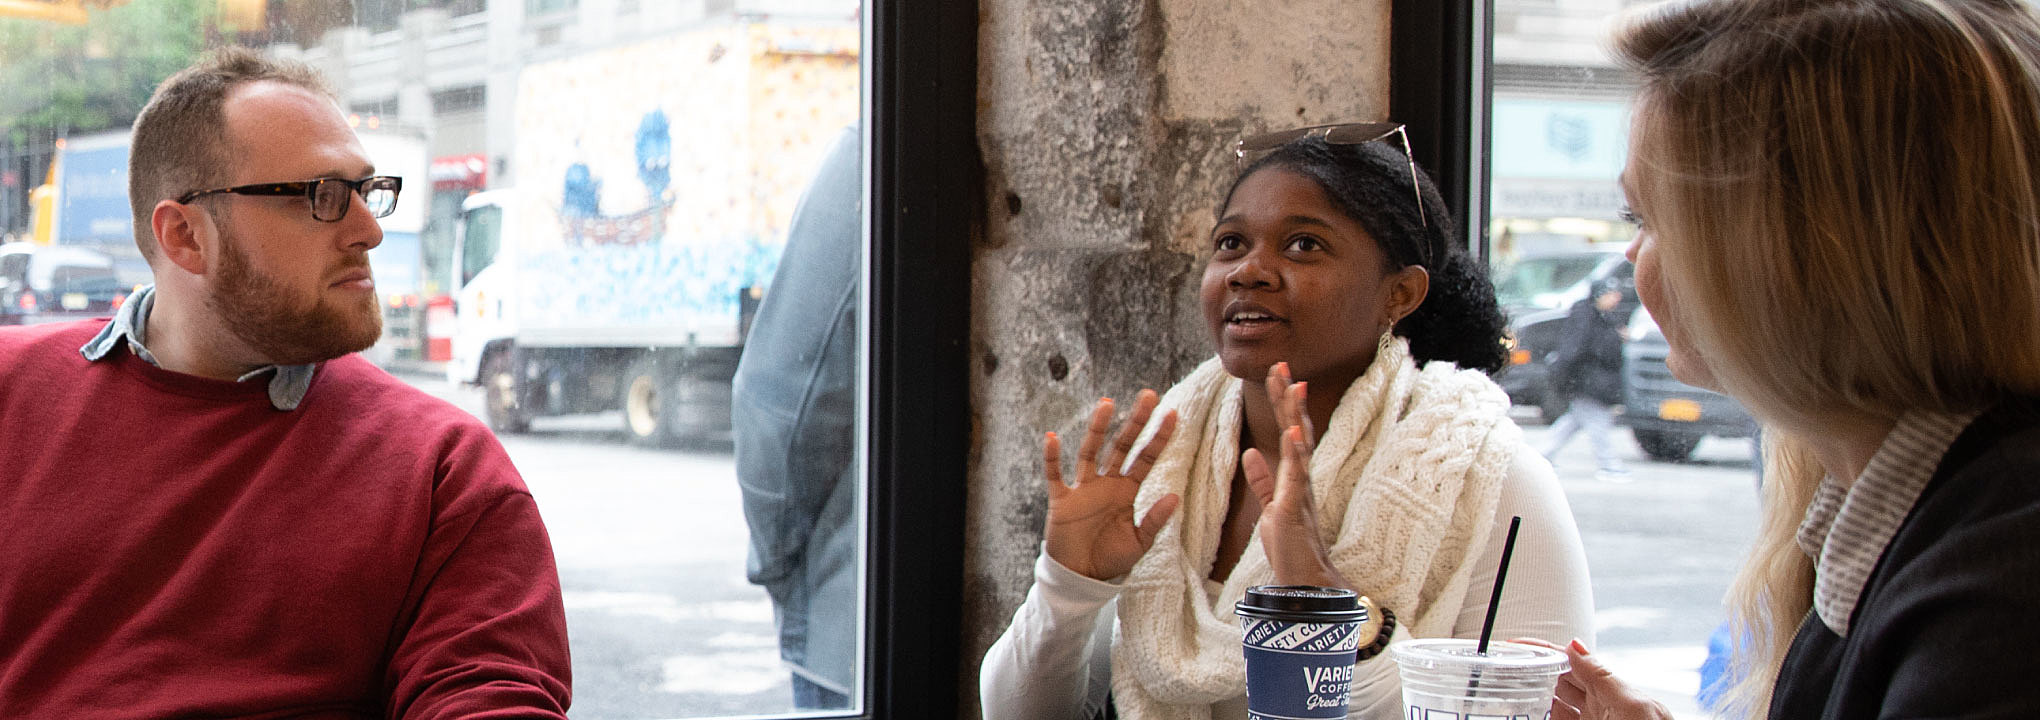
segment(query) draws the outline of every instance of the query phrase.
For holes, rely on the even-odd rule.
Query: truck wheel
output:
[[[657,363],[647,357],[634,362],[625,377],[622,392],[625,427],[632,441],[641,444],[658,444],[663,442],[670,433],[669,425],[672,421]]]
[[[1666,462],[1683,462],[1689,459],[1703,436],[1699,434],[1670,431],[1662,431],[1638,429],[1633,431],[1637,443],[1647,456],[1654,460]]]
[[[507,352],[499,352],[490,356],[485,362],[482,372],[482,382],[485,393],[485,412],[488,425],[498,433],[521,433],[529,430],[530,416],[524,407],[518,389],[518,383]]]

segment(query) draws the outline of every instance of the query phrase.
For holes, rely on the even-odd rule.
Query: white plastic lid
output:
[[[1540,647],[1492,640],[1485,655],[1477,652],[1478,640],[1453,638],[1415,640],[1392,644],[1389,649],[1399,665],[1426,668],[1449,674],[1468,674],[1477,669],[1484,675],[1558,675],[1568,670],[1569,662],[1564,653]]]

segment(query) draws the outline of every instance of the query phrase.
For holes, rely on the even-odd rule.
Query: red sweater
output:
[[[122,347],[95,364],[78,352],[105,321],[0,330],[0,718],[559,718],[569,702],[568,646],[559,583],[550,544],[533,499],[493,435],[464,412],[404,385],[355,355],[323,363],[298,409],[278,412],[268,401],[266,379],[235,384],[157,369]]]

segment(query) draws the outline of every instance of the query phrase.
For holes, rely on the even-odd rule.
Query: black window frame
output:
[[[969,429],[968,341],[971,318],[971,247],[983,182],[976,141],[977,3],[942,0],[875,0],[868,5],[867,65],[870,257],[867,465],[870,481],[867,498],[866,718],[952,718],[969,683],[959,678]]]
[[[442,88],[431,91],[429,95],[432,111],[435,115],[455,113],[485,112],[487,104],[487,83],[476,83]]]
[[[1464,3],[1433,0],[1393,0],[1391,11],[1390,86],[1390,117],[1409,126],[1413,157],[1433,176],[1475,259],[1485,264],[1488,260],[1489,167],[1491,132],[1487,123],[1492,101],[1493,0],[1473,0]]]
[[[579,0],[524,0],[526,16],[540,17],[564,14],[577,11],[579,6]]]
[[[348,112],[353,115],[366,116],[397,116],[399,107],[399,99],[393,95],[387,97],[371,101],[349,104]]]

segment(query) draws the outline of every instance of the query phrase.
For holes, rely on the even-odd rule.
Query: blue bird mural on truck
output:
[[[656,109],[644,115],[636,132],[635,150],[639,177],[647,192],[649,204],[656,205],[667,202],[666,193],[670,185],[670,173],[672,141],[668,119],[663,110]]]
[[[595,217],[600,215],[599,205],[601,182],[594,177],[588,165],[584,162],[575,162],[566,169],[561,207],[563,216],[573,218]]]
[[[638,180],[645,187],[647,200],[645,207],[633,212],[614,215],[604,214],[599,207],[602,182],[585,162],[572,163],[564,172],[560,217],[571,243],[578,246],[597,245],[639,245],[657,242],[664,236],[669,212],[675,203],[670,193],[671,138],[670,124],[663,110],[653,109],[643,115],[635,133],[634,147]]]

